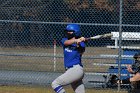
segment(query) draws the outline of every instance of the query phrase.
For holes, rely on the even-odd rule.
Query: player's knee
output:
[[[58,86],[60,86],[59,82],[56,80],[54,80],[51,84],[52,88],[54,89]]]

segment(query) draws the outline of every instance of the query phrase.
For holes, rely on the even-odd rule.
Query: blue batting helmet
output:
[[[80,26],[77,24],[69,24],[68,26],[67,24],[66,30],[67,32],[71,31],[75,33],[73,34],[76,36],[81,36]]]

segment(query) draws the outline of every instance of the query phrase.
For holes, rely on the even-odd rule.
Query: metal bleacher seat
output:
[[[123,57],[122,57],[121,62],[121,68],[120,66],[121,72],[119,73],[123,74],[127,74],[124,76],[121,75],[122,80],[123,78],[127,78],[131,76],[131,74],[127,71],[126,67],[122,66],[122,65],[127,64],[125,65],[130,64],[132,64],[134,62],[133,57],[134,54],[140,52],[140,46],[136,46],[136,45],[131,44],[128,46],[129,45],[125,46],[124,45],[122,46],[121,47],[123,51],[123,52],[122,56],[129,56],[128,57],[128,58],[126,57],[124,60]],[[140,40],[140,32],[122,32],[122,41],[126,40],[128,41],[132,40],[130,41],[136,41]],[[111,39],[115,41],[115,42],[114,46],[107,46],[107,48],[111,48],[114,49],[119,48],[118,42],[120,38],[119,36],[119,32],[111,32],[113,36],[112,37]],[[118,66],[110,66],[109,70],[108,68],[108,73],[109,73],[113,74],[118,73]],[[116,64],[119,64],[118,60],[116,60]],[[131,59],[130,57],[131,55]]]

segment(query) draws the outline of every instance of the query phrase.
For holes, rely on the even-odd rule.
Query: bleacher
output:
[[[126,46],[125,45],[121,46],[122,50],[122,58],[120,63],[121,67],[120,66],[121,71],[120,74],[127,74],[124,76],[121,75],[121,79],[131,77],[131,75],[127,70],[126,66],[123,65],[126,65],[133,64],[134,60],[133,59],[133,55],[136,53],[140,52],[140,47],[137,45],[130,44]],[[140,33],[138,32],[122,32],[122,41],[126,41],[127,42],[131,40],[132,41],[136,41],[140,40]],[[115,41],[115,42],[114,46],[107,46],[107,48],[109,48],[114,49],[119,48],[118,42],[119,40],[119,32],[111,32],[113,36],[112,37],[111,39]],[[115,74],[118,73],[118,66],[110,66],[109,70],[108,68],[108,73],[114,74],[115,72]],[[119,64],[119,60],[116,59],[116,64]],[[105,56],[110,56],[110,57],[114,55],[107,55]],[[123,57],[126,57],[124,60]]]

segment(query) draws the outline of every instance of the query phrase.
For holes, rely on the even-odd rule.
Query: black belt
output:
[[[68,69],[73,67],[77,65],[81,65],[79,66],[84,67],[82,65],[78,64],[74,65],[68,67],[65,67],[66,70],[68,70]]]

